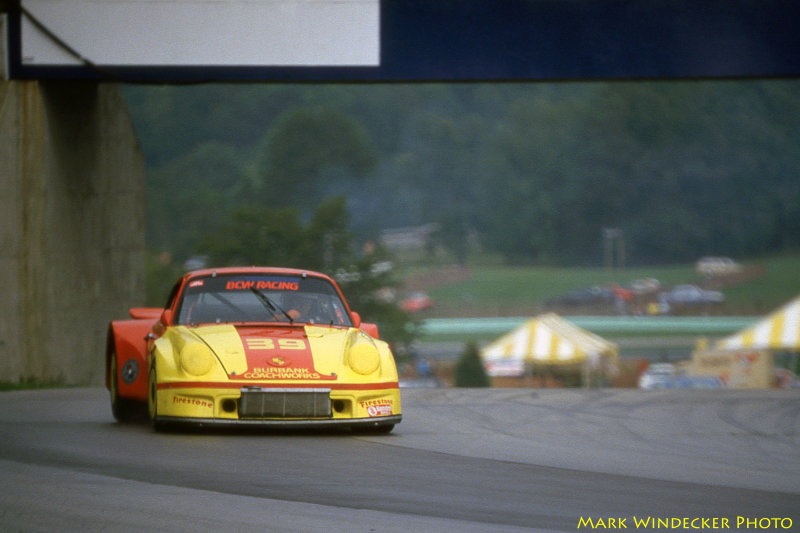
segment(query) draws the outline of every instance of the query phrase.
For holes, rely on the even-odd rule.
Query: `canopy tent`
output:
[[[618,350],[617,345],[574,325],[552,312],[531,319],[483,348],[480,352],[489,376],[519,375],[523,373],[525,363],[549,365],[575,365],[588,364],[597,367],[604,363],[615,366]]]
[[[716,350],[766,350],[800,352],[800,295],[793,300],[755,324],[729,337],[722,339],[715,344]]]

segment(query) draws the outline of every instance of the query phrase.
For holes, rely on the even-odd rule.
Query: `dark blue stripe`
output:
[[[106,79],[140,83],[257,82],[354,82],[543,80],[730,78],[779,78],[800,76],[800,32],[795,30],[800,18],[800,2],[782,0],[381,0],[381,65],[377,67],[147,67],[71,67],[23,66],[21,58],[20,13],[9,13],[9,71],[12,79],[56,78]]]

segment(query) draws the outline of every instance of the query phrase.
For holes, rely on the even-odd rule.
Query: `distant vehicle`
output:
[[[649,368],[640,376],[639,383],[639,388],[643,390],[693,389],[719,389],[724,387],[722,380],[715,376],[698,376],[688,375],[672,364],[664,363],[656,363]]]
[[[581,306],[610,304],[614,302],[615,298],[614,292],[610,289],[600,286],[591,286],[593,287],[582,288],[573,290],[551,299],[545,303],[549,306]]]
[[[716,257],[708,256],[698,260],[696,264],[696,269],[699,274],[705,277],[710,277],[723,276],[737,273],[741,271],[741,266],[735,261],[728,257]]]
[[[779,388],[800,388],[800,378],[793,372],[784,368],[775,368],[775,372],[776,386]]]
[[[669,384],[677,373],[677,369],[673,364],[665,363],[657,363],[652,365],[639,377],[638,384],[639,388],[647,390],[669,388]]]
[[[420,312],[432,308],[434,304],[433,300],[426,294],[421,292],[418,292],[401,301],[400,306],[404,311],[411,313]]]
[[[633,292],[638,295],[655,293],[661,289],[661,285],[660,281],[654,278],[643,278],[641,279],[636,279],[630,283],[630,287]]]
[[[353,270],[349,270],[339,269],[334,273],[333,278],[339,283],[347,283],[361,280],[362,276],[360,272]],[[389,261],[381,261],[373,264],[370,268],[370,276],[375,277],[390,272],[393,268],[393,264]]]
[[[698,286],[687,284],[675,286],[671,291],[663,292],[659,295],[659,302],[663,304],[683,306],[691,306],[720,303],[724,301],[724,296],[722,292],[702,289]]]
[[[183,267],[185,271],[189,271],[198,270],[206,267],[209,259],[209,255],[194,255],[185,261]]]

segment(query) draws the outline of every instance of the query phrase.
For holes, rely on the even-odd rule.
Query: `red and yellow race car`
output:
[[[197,270],[184,275],[175,285],[164,308],[131,308],[131,319],[110,322],[106,354],[106,384],[110,392],[112,413],[117,420],[126,421],[140,416],[146,407],[155,428],[177,423],[220,425],[231,424],[288,427],[343,426],[377,432],[389,432],[402,418],[396,366],[388,344],[378,339],[377,325],[362,323],[358,314],[350,310],[337,284],[325,274],[294,269],[250,267]]]

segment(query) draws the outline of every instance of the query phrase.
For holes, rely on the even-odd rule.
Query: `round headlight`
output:
[[[356,372],[363,375],[368,375],[377,370],[380,364],[380,357],[377,349],[370,343],[363,342],[353,345],[350,349],[348,355],[348,365]]]
[[[188,373],[196,376],[200,376],[209,372],[213,365],[214,357],[210,349],[206,345],[195,342],[187,344],[181,351],[180,358],[182,368]]]

